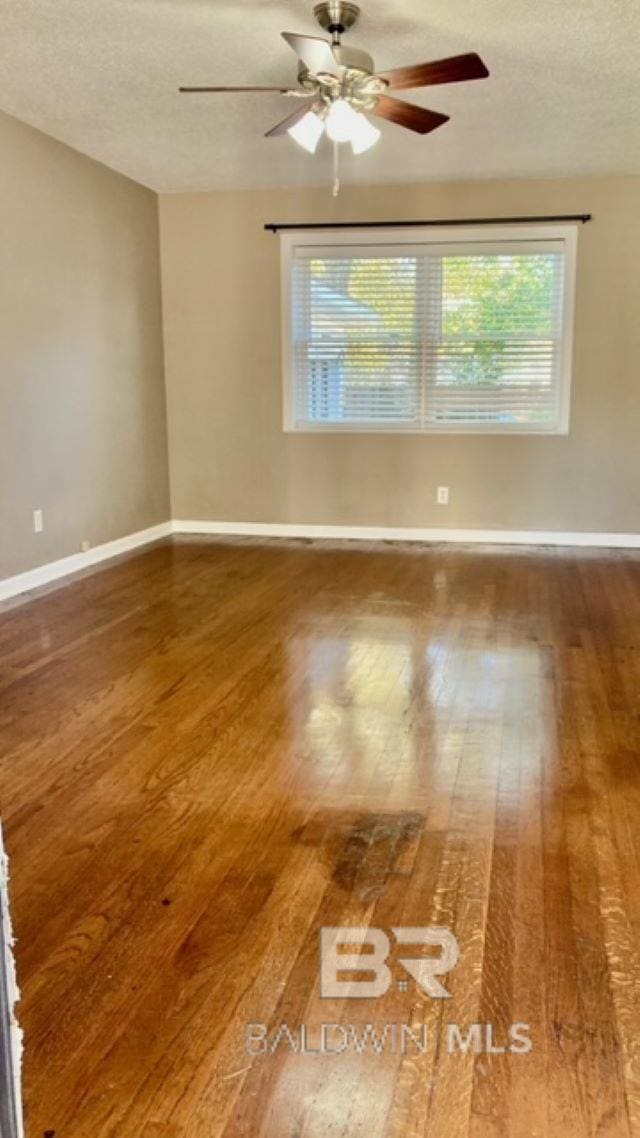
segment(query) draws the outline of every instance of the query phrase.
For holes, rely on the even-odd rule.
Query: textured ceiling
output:
[[[0,0],[0,108],[160,192],[216,188],[324,184],[330,179],[331,152],[326,142],[314,158],[304,153],[287,137],[265,140],[263,133],[292,109],[291,102],[277,95],[179,95],[179,83],[278,83],[295,81],[296,58],[278,34],[285,30],[321,35],[311,16],[312,3],[283,0]],[[479,51],[492,72],[489,80],[400,94],[452,116],[450,123],[424,138],[390,124],[383,124],[383,138],[373,151],[360,157],[344,156],[343,179],[349,183],[640,172],[640,0],[362,0],[364,16],[346,41],[369,51],[382,69],[472,50]]]

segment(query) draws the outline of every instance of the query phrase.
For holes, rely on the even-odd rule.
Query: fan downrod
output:
[[[360,14],[359,6],[346,0],[323,0],[314,7],[314,16],[323,29],[331,34],[335,41],[356,24]]]

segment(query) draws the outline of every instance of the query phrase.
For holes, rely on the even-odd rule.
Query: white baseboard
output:
[[[514,545],[542,545],[605,548],[640,549],[640,534],[596,532],[577,532],[491,529],[487,530],[405,527],[323,525],[188,520],[172,520],[46,564],[0,581],[0,601],[37,588],[173,534],[322,539],[339,540],[385,541]]]
[[[4,600],[44,585],[167,536],[173,532],[173,524],[168,521],[158,525],[139,531],[89,549],[43,565],[0,581],[0,601]]]
[[[640,548],[640,534],[618,533],[487,529],[460,529],[438,528],[293,524],[184,520],[173,520],[173,532],[177,534],[199,534],[296,538],[357,540],[373,540],[432,543],[438,542],[513,545],[544,545],[612,548]]]

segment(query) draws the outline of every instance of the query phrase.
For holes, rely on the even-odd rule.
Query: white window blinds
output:
[[[362,243],[308,243],[289,236],[283,251],[284,296],[286,428],[296,430],[489,431],[559,432],[567,430],[571,335],[572,242],[564,236],[497,240],[495,236],[446,242],[385,241]],[[317,235],[308,233],[306,242],[317,241]]]

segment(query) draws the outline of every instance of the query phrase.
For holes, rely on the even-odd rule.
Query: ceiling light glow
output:
[[[327,134],[333,142],[347,142],[351,140],[358,128],[358,114],[346,100],[341,97],[331,102],[326,123]]]

